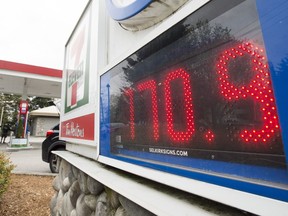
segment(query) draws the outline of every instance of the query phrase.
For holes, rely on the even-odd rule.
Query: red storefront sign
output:
[[[68,121],[61,122],[61,137],[70,138],[80,139],[87,140],[94,140],[94,126],[95,128],[94,119],[94,113],[72,119],[66,120]]]

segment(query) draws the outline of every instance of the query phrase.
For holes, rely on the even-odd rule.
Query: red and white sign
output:
[[[28,111],[28,102],[24,100],[23,99],[20,103],[20,110],[19,108],[20,112],[21,116],[23,113],[25,115]]]
[[[87,115],[76,118],[70,119],[61,123],[61,137],[72,138],[86,140],[94,140],[94,126],[95,128],[94,121],[94,113],[92,113]]]

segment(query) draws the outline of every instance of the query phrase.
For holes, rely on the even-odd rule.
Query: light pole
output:
[[[1,115],[0,122],[0,127],[2,127],[2,123],[4,111],[4,107],[2,107]]]

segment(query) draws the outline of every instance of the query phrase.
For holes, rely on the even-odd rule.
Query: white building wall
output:
[[[36,136],[46,136],[46,132],[57,124],[59,123],[59,117],[43,117],[39,116],[41,117],[37,117],[33,120],[32,127],[31,135]]]

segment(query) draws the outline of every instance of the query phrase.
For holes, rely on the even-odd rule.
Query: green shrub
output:
[[[9,185],[11,177],[10,178],[11,172],[15,166],[11,163],[10,159],[2,152],[0,152],[0,200],[3,194],[7,189]]]
[[[17,129],[16,138],[24,138],[23,135],[24,130],[23,123],[22,119],[20,117],[19,119]]]

